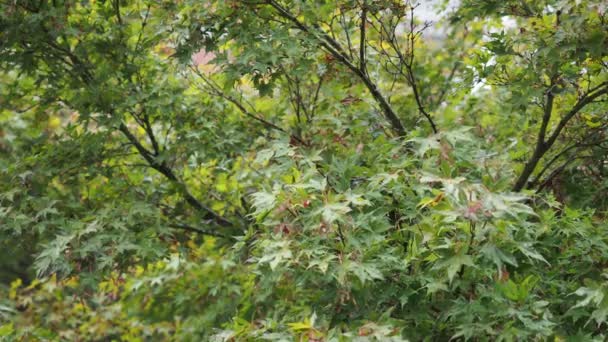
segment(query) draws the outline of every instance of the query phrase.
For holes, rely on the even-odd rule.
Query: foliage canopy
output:
[[[420,4],[410,0],[243,0],[209,1],[185,0],[3,0],[0,7],[0,337],[7,340],[215,340],[337,341],[472,340],[605,340],[608,323],[608,153],[608,7],[602,0],[461,0],[458,4],[437,2],[442,19],[428,23],[419,18]]]

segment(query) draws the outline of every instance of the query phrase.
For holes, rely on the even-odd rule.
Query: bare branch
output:
[[[584,107],[588,104],[592,102],[597,98],[603,95],[608,94],[608,81],[606,81],[597,86],[593,88],[591,92],[584,95],[565,116],[561,119],[556,128],[552,134],[546,142],[549,148],[551,147],[561,132],[572,118]]]
[[[604,139],[606,140],[595,141],[587,143],[579,143],[571,145],[565,148],[554,156],[549,162],[547,162],[541,171],[537,174],[535,179],[528,184],[532,185],[536,185],[540,183],[540,180],[546,171],[548,171],[551,166],[561,157],[570,151],[576,148],[575,155],[585,148],[592,147],[600,146],[604,143],[608,142],[608,139]]]
[[[312,103],[312,107],[310,110],[311,119],[313,117],[315,113],[319,95],[324,79],[324,75],[320,75],[322,76],[319,76],[319,80],[313,96]]]
[[[554,96],[552,92],[557,77],[554,77],[546,96],[547,96],[543,118],[539,131],[536,146],[532,156],[524,167],[524,169],[513,187],[513,191],[521,191],[526,185],[530,177],[541,159],[546,153],[553,146],[563,130],[572,118],[577,114],[588,104],[592,102],[599,97],[608,93],[608,82],[604,82],[593,88],[592,92],[584,94],[570,110],[561,118],[556,127],[546,140],[548,124],[550,120],[553,107],[553,102]]]
[[[405,136],[405,130],[400,120],[386,99],[379,90],[376,84],[372,82],[370,78],[351,62],[351,59],[338,42],[321,29],[317,24],[310,27],[304,24],[286,9],[273,0],[267,0],[267,3],[277,11],[279,15],[290,21],[301,31],[317,39],[319,45],[327,51],[341,63],[357,75],[368,89],[380,107],[385,116],[389,121],[393,129],[398,136]]]
[[[532,156],[525,165],[523,170],[513,187],[513,191],[519,192],[525,187],[530,177],[540,160],[547,151],[548,147],[545,141],[545,137],[548,125],[552,115],[554,99],[554,94],[552,93],[557,76],[554,76],[551,81],[549,88],[546,92],[546,98],[542,120],[539,130],[535,149]]]
[[[170,168],[164,163],[159,163],[154,157],[152,152],[145,148],[131,132],[125,124],[122,121],[119,126],[119,130],[123,133],[140,154],[148,163],[153,168],[162,174],[168,179],[176,183],[185,199],[192,207],[205,214],[204,218],[213,221],[222,226],[233,226],[234,224],[222,216],[217,213],[212,209],[196,199],[188,190],[186,186],[182,183]]]
[[[171,223],[167,225],[172,228],[177,229],[183,230],[196,233],[199,234],[212,236],[221,238],[226,239],[234,239],[234,237],[233,237],[216,232],[197,227],[192,226],[187,224],[179,223]]]
[[[380,45],[381,53],[387,57],[387,61],[394,67],[396,71],[404,77],[412,89],[417,108],[420,114],[424,116],[431,126],[432,130],[436,134],[438,130],[436,125],[430,114],[425,110],[420,93],[419,86],[413,69],[415,58],[415,43],[417,38],[423,30],[427,28],[426,24],[421,30],[416,30],[414,13],[415,7],[410,4],[410,16],[409,21],[410,25],[407,37],[407,44],[405,54],[402,52],[402,48],[398,41],[396,31],[398,24],[391,24],[388,28],[382,19],[375,15],[375,19],[379,22],[379,28],[375,28],[381,37],[386,36],[386,41],[392,49],[395,54],[391,55],[384,47],[381,41]],[[392,60],[397,59],[400,63],[398,64]]]
[[[341,12],[340,15],[340,25],[341,25],[343,30],[344,30],[345,35],[348,48],[349,55],[352,60],[353,56],[353,50],[352,43],[345,16],[343,12]]]
[[[365,0],[364,0],[362,6],[361,12],[360,35],[359,64],[359,68],[363,74],[367,74],[366,67],[366,33],[367,11],[367,4]]]
[[[456,73],[456,72],[461,64],[461,62],[460,61],[456,61],[451,69],[449,74],[445,81],[445,83],[438,96],[435,103],[435,106],[440,106],[443,101],[450,87],[450,84]]]
[[[561,165],[552,172],[545,180],[541,182],[535,192],[539,193],[558,175],[565,170],[567,166],[577,159],[582,159],[586,158],[585,156],[581,156],[573,155]]]
[[[299,142],[303,144],[305,143],[298,137],[291,135],[288,131],[261,117],[250,112],[240,101],[221,90],[220,86],[208,77],[203,74],[195,67],[191,67],[191,70],[204,82],[206,86],[203,90],[207,91],[213,95],[220,97],[226,100],[234,105],[245,115],[263,124],[267,128],[276,130],[283,133],[291,136]]]
[[[144,114],[144,116],[142,120],[144,124],[144,129],[149,139],[155,154],[157,157],[161,152],[159,146],[159,145],[153,131],[148,115]]]
[[[146,27],[150,12],[151,8],[151,4],[148,4],[145,15],[143,19],[141,24],[141,28],[136,42],[134,51],[137,52],[139,48],[142,38],[145,27]],[[131,64],[135,58],[135,54],[133,54],[131,60]]]

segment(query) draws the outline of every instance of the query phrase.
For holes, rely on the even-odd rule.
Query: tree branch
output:
[[[566,167],[575,160],[584,158],[586,158],[582,156],[578,156],[574,155],[567,160],[561,165],[551,172],[551,174],[542,182],[539,185],[535,192],[539,193],[558,175],[565,170]]]
[[[311,117],[315,114],[319,96],[322,86],[324,79],[324,75],[320,75],[319,78],[319,82],[318,80],[317,86],[314,93],[312,103],[312,108],[310,109]]]
[[[225,227],[234,226],[234,224],[222,216],[217,213],[212,209],[199,201],[189,192],[185,185],[178,178],[170,168],[164,163],[159,163],[154,157],[152,152],[145,148],[131,132],[125,124],[121,121],[119,129],[126,137],[153,169],[164,175],[168,179],[177,184],[185,200],[198,211],[204,213],[204,218]]]
[[[151,124],[149,120],[149,116],[145,113],[142,120],[144,124],[144,128],[152,146],[155,155],[157,156],[159,155],[161,151],[160,150],[159,145],[153,131]]]
[[[542,177],[557,160],[571,150],[576,149],[575,154],[579,153],[583,148],[600,146],[604,143],[608,142],[608,138],[603,140],[586,143],[582,142],[571,145],[565,148],[554,156],[549,162],[547,162],[541,170],[535,177],[535,179],[529,182],[529,187],[539,184]]]
[[[167,225],[172,228],[193,232],[199,234],[217,237],[225,239],[229,239],[234,240],[234,237],[222,234],[217,232],[211,231],[201,228],[192,226],[187,224],[177,223],[172,223]]]
[[[453,67],[452,67],[443,87],[440,92],[435,102],[434,107],[440,106],[450,87],[450,84],[455,75],[457,70],[461,63],[462,62],[458,61],[454,63]]]
[[[390,31],[383,22],[381,18],[375,17],[380,26],[377,30],[382,40],[383,32],[387,37],[387,41],[392,49],[396,55],[391,55],[380,43],[381,53],[387,57],[389,63],[396,69],[396,73],[401,74],[406,80],[412,89],[418,112],[426,118],[435,134],[438,132],[437,126],[429,113],[425,110],[413,68],[415,57],[415,42],[416,38],[426,27],[418,31],[415,30],[414,13],[415,6],[410,5],[410,29],[407,40],[408,45],[406,49],[407,58],[401,50],[401,46],[397,40],[395,31],[399,23],[391,24]],[[398,59],[399,64],[393,62],[393,58]]]
[[[368,89],[380,107],[386,118],[391,124],[394,132],[399,136],[405,136],[405,130],[400,120],[388,102],[381,93],[378,88],[360,68],[352,63],[349,57],[339,43],[318,27],[318,25],[313,25],[313,28],[307,26],[298,19],[274,0],[267,0],[267,3],[277,11],[279,15],[293,23],[298,29],[318,40],[320,46],[330,53],[337,60],[357,75]]]
[[[530,177],[540,160],[548,149],[548,147],[545,141],[545,137],[548,125],[550,121],[553,109],[554,95],[552,92],[554,85],[555,77],[554,77],[549,88],[546,93],[546,98],[542,120],[539,130],[536,145],[532,156],[525,165],[523,170],[513,187],[513,191],[518,192],[522,190],[526,185]]]
[[[594,90],[583,95],[577,102],[558,123],[556,127],[545,142],[545,140],[553,106],[553,102],[554,96],[552,92],[555,80],[552,80],[552,84],[547,93],[547,101],[545,105],[545,109],[534,152],[531,158],[526,164],[518,179],[513,187],[513,191],[518,192],[522,190],[527,184],[530,177],[541,159],[546,153],[553,146],[565,127],[573,117],[577,114],[588,104],[592,102],[597,98],[608,93],[608,82],[604,82],[593,88]]]
[[[554,144],[557,138],[570,120],[584,107],[588,104],[592,102],[597,98],[603,95],[608,94],[608,80],[595,87],[593,91],[584,95],[566,115],[561,119],[556,128],[547,141],[546,144],[550,147]]]
[[[204,75],[195,67],[191,67],[191,70],[208,86],[205,90],[213,95],[218,96],[226,100],[234,105],[245,115],[261,123],[269,129],[273,129],[285,134],[289,135],[295,139],[300,143],[305,144],[300,138],[290,134],[288,131],[282,128],[267,120],[252,113],[238,100],[222,91],[219,86],[210,79]]]
[[[367,10],[367,4],[365,0],[364,0],[362,6],[361,12],[360,35],[360,40],[359,63],[359,68],[361,72],[367,75],[366,66],[366,32]]]

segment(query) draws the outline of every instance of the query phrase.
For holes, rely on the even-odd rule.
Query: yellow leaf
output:
[[[61,119],[56,116],[52,116],[54,117],[50,117],[48,121],[48,127],[51,129],[56,129],[60,127],[61,125]]]
[[[78,284],[78,278],[74,276],[73,276],[69,278],[63,281],[65,286],[75,288]]]
[[[19,278],[17,278],[17,279],[12,282],[11,281],[11,286],[9,292],[9,298],[11,299],[15,299],[17,296],[17,290],[22,284],[22,280]]]
[[[428,206],[435,207],[445,196],[444,192],[440,192],[436,197],[432,198],[427,197],[423,199],[417,204],[420,209],[424,208]]]
[[[292,330],[296,331],[300,331],[313,329],[312,324],[311,326],[310,321],[306,320],[302,322],[288,323],[288,325]]]
[[[144,272],[145,271],[144,267],[143,267],[139,265],[137,267],[136,265],[135,274],[137,276],[141,276]]]
[[[216,178],[216,182],[215,186],[217,191],[222,192],[228,192],[228,178],[226,174],[221,174]]]
[[[222,213],[224,208],[225,208],[225,204],[224,202],[214,201],[212,204],[211,208],[215,211],[219,213]]]

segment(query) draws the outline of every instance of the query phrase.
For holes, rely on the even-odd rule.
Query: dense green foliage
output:
[[[444,3],[442,19],[434,23],[420,21],[417,3],[399,0],[175,0],[5,0],[0,3],[0,338],[10,341],[54,340],[316,341],[525,340],[583,341],[608,339],[608,152],[608,6],[601,0],[461,0],[456,8]]]

